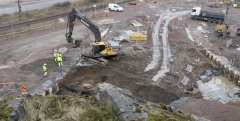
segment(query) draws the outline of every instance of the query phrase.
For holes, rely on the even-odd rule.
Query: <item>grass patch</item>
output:
[[[7,121],[10,115],[14,109],[13,107],[8,105],[8,100],[10,99],[6,99],[2,101],[0,101],[0,121]]]
[[[109,103],[100,103],[91,98],[78,96],[48,96],[44,97],[34,97],[31,99],[26,99],[25,105],[26,115],[22,120],[23,121],[38,120],[45,120],[64,121],[77,121],[81,120],[86,121],[118,121],[118,119],[112,109],[112,105]]]
[[[81,116],[81,120],[86,121],[118,121],[118,119],[113,110],[111,103],[107,102],[103,103],[99,103],[95,105],[88,105],[84,108],[84,112]]]
[[[180,112],[171,112],[166,110],[160,109],[162,110],[150,112],[149,115],[149,121],[195,121],[195,119],[188,115],[183,114]]]

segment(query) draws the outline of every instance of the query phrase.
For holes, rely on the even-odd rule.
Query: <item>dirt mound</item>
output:
[[[219,2],[215,2],[209,5],[208,6],[208,7],[215,8],[222,8],[223,6],[224,5],[219,3]]]

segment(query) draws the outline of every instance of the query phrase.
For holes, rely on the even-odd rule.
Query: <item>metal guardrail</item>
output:
[[[14,82],[10,82],[8,83],[0,83],[0,101],[4,99],[5,97],[6,96],[10,94],[11,93],[16,91],[15,84]]]

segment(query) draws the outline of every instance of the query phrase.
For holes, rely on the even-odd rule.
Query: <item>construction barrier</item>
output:
[[[26,85],[27,84],[23,84],[22,87],[22,94],[27,94]]]
[[[13,92],[15,92],[15,86],[14,82],[11,82],[7,83],[0,83],[0,100],[3,100],[5,97],[6,96]]]
[[[240,73],[236,67],[232,66],[226,57],[220,56],[214,54],[210,51],[205,51],[205,55],[213,62],[222,70],[224,76],[228,78],[228,79],[232,81],[238,86],[240,86]]]
[[[145,32],[132,32],[130,35],[130,40],[135,41],[139,40],[142,41],[147,41],[147,33]]]

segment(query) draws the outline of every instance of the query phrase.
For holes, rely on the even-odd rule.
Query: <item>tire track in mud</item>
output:
[[[165,76],[166,73],[169,72],[170,60],[172,55],[171,54],[170,47],[168,41],[168,26],[170,22],[170,21],[179,16],[187,13],[186,11],[176,12],[172,12],[169,10],[164,11],[155,7],[151,7],[159,11],[161,11],[157,13],[162,14],[159,18],[153,29],[152,42],[153,40],[153,54],[152,56],[153,58],[150,64],[145,68],[145,72],[150,70],[156,67],[157,64],[158,66],[160,55],[160,49],[163,48],[162,57],[162,63],[159,70],[156,75],[153,76],[152,80],[158,83],[161,81],[160,79]],[[162,41],[162,47],[161,47],[157,44],[161,43],[158,41],[161,41]],[[161,27],[163,30],[163,32],[161,34],[160,31]],[[161,39],[159,40],[159,38],[159,33],[161,37]]]
[[[162,39],[163,55],[162,64],[160,69],[156,75],[153,75],[155,76],[151,79],[154,81],[159,81],[157,80],[165,75],[165,73],[169,72],[169,68],[170,64],[171,53],[169,48],[168,37],[168,26],[170,22],[174,17],[166,16],[164,18],[163,28],[163,32],[160,34],[162,38],[161,41]]]
[[[144,72],[145,70],[145,72],[155,68],[158,64],[160,60],[160,49],[159,49],[161,45],[160,44],[159,39],[159,35],[158,37],[160,30],[160,26],[163,21],[164,21],[163,16],[160,16],[156,24],[154,25],[153,30],[152,37],[153,45],[153,49],[152,47],[153,52],[152,56],[153,58],[152,60],[145,69]]]
[[[159,35],[161,35],[162,39],[161,38],[163,45],[162,44],[163,51],[163,55],[162,64],[160,68],[160,69],[157,74],[153,76],[152,80],[158,83],[160,83],[162,77],[163,78],[167,72],[169,72],[170,68],[169,70],[170,65],[171,57],[172,56],[170,48],[168,41],[168,26],[170,23],[170,21],[177,17],[187,13],[188,12],[183,11],[181,12],[167,12],[165,16],[164,15],[163,32]]]

